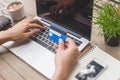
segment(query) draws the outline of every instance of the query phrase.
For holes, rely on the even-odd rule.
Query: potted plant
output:
[[[116,5],[113,5],[109,3],[105,3],[103,6],[103,8],[99,9],[101,8],[94,10],[97,11],[97,15],[98,16],[94,17],[94,19],[93,23],[98,25],[100,30],[100,35],[104,35],[105,41],[107,45],[112,46],[118,46],[119,45],[119,41],[120,29],[120,10],[116,8]]]

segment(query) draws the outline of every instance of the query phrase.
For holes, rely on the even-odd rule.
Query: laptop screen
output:
[[[92,19],[93,7],[93,0],[65,0],[67,1],[63,0],[36,0],[37,16],[40,16],[48,20],[60,25],[61,26],[71,31],[83,36],[89,40],[90,40],[91,34]]]

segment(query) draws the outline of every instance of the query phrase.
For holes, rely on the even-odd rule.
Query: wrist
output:
[[[2,41],[6,42],[10,40],[11,40],[10,34],[6,31],[1,31],[0,34],[0,41]]]
[[[60,69],[56,70],[55,71],[55,72],[52,78],[52,80],[67,80],[67,79],[69,75],[66,70]]]

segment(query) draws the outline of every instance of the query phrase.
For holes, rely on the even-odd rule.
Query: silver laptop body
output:
[[[78,47],[79,51],[83,50],[89,43],[91,34],[91,20],[93,20],[87,17],[92,16],[92,15],[87,15],[87,11],[85,15],[84,15],[79,12],[80,13],[75,13],[74,19],[72,19],[78,22],[78,23],[74,24],[70,24],[70,26],[73,25],[71,26],[75,25],[76,26],[74,28],[68,27],[68,24],[64,23],[59,23],[59,21],[57,21],[53,20],[48,17],[45,17],[50,15],[49,11],[44,12],[44,7],[40,8],[41,5],[43,5],[42,1],[46,3],[48,3],[48,1],[53,1],[51,0],[36,0],[37,17],[34,17],[39,20],[43,23],[43,24],[48,30],[46,30],[42,32],[40,32],[30,37],[30,39],[23,42],[16,43],[12,41],[6,42],[8,43],[3,44],[4,46],[5,47],[9,49],[14,54],[24,61],[36,70],[41,73],[46,77],[50,79],[52,76],[55,70],[54,59],[55,54],[56,50],[53,47],[54,42],[47,38],[48,31],[50,29],[51,29],[73,39]],[[90,13],[92,14],[92,10],[89,11],[91,11]],[[93,5],[90,6],[93,7]],[[43,13],[42,11],[43,9]],[[77,27],[76,25],[77,24]],[[77,29],[74,29],[75,28]]]

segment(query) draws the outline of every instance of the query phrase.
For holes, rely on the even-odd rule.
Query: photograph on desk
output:
[[[75,80],[95,80],[107,67],[106,63],[105,65],[104,62],[102,62],[96,59],[93,59],[92,61],[87,64],[85,68],[81,69],[79,73],[75,76]]]

